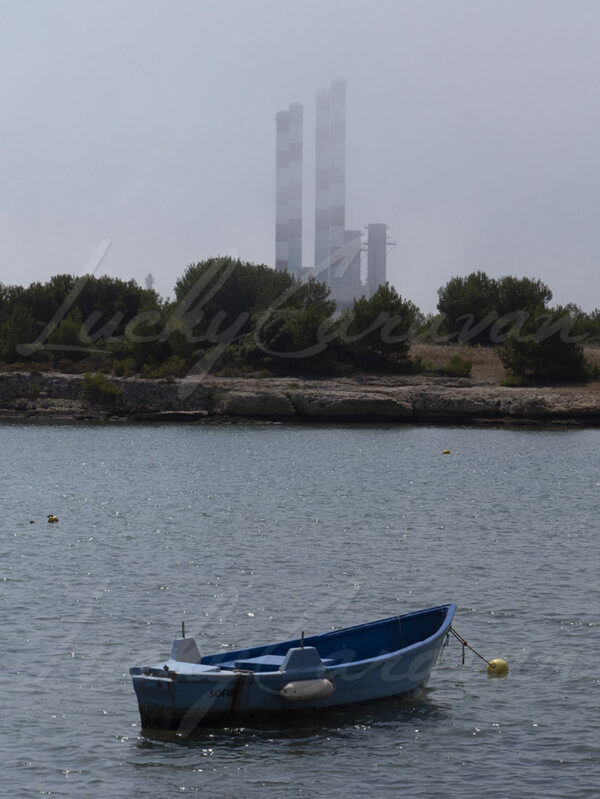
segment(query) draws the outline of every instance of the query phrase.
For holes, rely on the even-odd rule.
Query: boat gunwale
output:
[[[337,664],[333,664],[327,668],[331,670],[341,667],[345,668],[358,665],[385,660],[396,656],[401,653],[403,654],[415,649],[421,648],[442,636],[447,632],[452,622],[456,606],[454,602],[447,605],[440,606],[423,611],[423,613],[431,612],[446,609],[446,614],[442,623],[438,629],[428,637],[404,647],[357,661],[348,661]],[[403,618],[413,615],[419,615],[419,612],[396,617],[390,617],[390,620]]]
[[[351,626],[333,630],[308,637],[305,641],[305,645],[312,646],[311,641],[334,637],[338,635],[406,619],[430,614],[441,611],[446,611],[442,622],[436,631],[426,638],[395,650],[354,661],[343,661],[326,665],[327,672],[334,674],[344,669],[364,667],[368,664],[377,664],[398,656],[424,647],[446,633],[451,625],[456,609],[456,602],[447,604]],[[262,679],[272,675],[282,676],[281,668],[267,670],[255,671],[237,668],[233,664],[238,655],[257,650],[266,654],[270,648],[300,645],[300,638],[291,640],[224,652],[210,653],[201,658],[200,664],[218,666],[220,671],[208,672],[197,674],[178,669],[170,670],[187,682],[195,682],[205,679],[216,680],[243,673]],[[222,661],[231,665],[222,666],[220,662],[206,661],[205,658],[219,657],[222,655],[227,659]],[[172,679],[167,676],[152,675],[159,679]],[[170,661],[182,665],[184,661]],[[150,676],[141,674],[133,676]]]

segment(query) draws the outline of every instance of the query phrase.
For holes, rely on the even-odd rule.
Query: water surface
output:
[[[5,681],[0,726],[5,796],[134,797],[200,792],[216,797],[372,796],[455,797],[593,797],[600,793],[600,677],[597,665],[599,611],[597,513],[600,488],[600,431],[434,428],[399,426],[102,426],[5,424],[0,426],[1,464],[0,619],[3,633]],[[142,735],[128,666],[166,657],[183,618],[203,651],[260,643],[374,619],[449,601],[459,603],[455,626],[486,657],[504,657],[511,667],[508,679],[487,679],[482,662],[468,652],[464,667],[456,641],[446,649],[424,696],[332,711],[325,716],[239,728],[205,730],[191,737]],[[44,521],[51,512],[61,519],[56,526]]]

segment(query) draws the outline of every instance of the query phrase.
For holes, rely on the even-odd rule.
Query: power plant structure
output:
[[[276,116],[276,132],[277,136],[276,155],[276,269],[289,271],[300,275],[302,268],[302,212],[303,190],[303,105],[294,102],[287,110],[279,111]]]
[[[346,230],[345,205],[346,183],[346,82],[341,78],[335,78],[329,87],[318,91],[316,97],[315,140],[315,223],[314,266],[308,268],[302,264],[303,136],[303,107],[296,102],[286,110],[278,111],[276,118],[276,269],[288,271],[303,277],[310,275],[327,284],[339,309],[350,307],[356,298],[372,295],[386,280],[386,265],[388,246],[387,225],[373,222],[367,226],[367,238],[364,244],[360,230]],[[362,280],[361,257],[367,251],[366,283]]]
[[[380,223],[370,223],[367,227],[367,281],[369,289],[369,296],[373,295],[379,286],[386,282],[386,266],[388,241],[387,232],[387,225]]]

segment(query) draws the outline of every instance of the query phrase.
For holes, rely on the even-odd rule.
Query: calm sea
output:
[[[3,797],[142,797],[200,793],[215,798],[364,796],[463,797],[597,797],[600,793],[599,545],[600,431],[433,428],[401,426],[101,426],[3,424],[0,428],[1,529],[0,602],[3,683],[0,722]],[[450,601],[459,604],[454,626],[482,655],[507,659],[511,671],[507,679],[488,679],[483,662],[467,651],[465,665],[456,641],[447,646],[423,698],[334,711],[316,719],[207,730],[188,738],[142,736],[128,667],[165,658],[183,619],[203,651],[260,643],[369,620]],[[45,522],[51,512],[61,519],[55,526]]]

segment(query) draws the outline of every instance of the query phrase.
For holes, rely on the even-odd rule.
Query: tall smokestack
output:
[[[387,225],[382,223],[370,223],[367,228],[368,232],[367,247],[367,280],[369,288],[370,296],[372,296],[380,285],[385,284],[386,280],[387,236]]]
[[[316,164],[315,183],[315,272],[317,277],[329,283],[330,246],[330,90],[319,90],[316,96],[316,109],[315,160]]]
[[[289,223],[289,148],[290,126],[290,111],[283,110],[276,113],[276,241],[275,264],[277,270],[284,271],[288,269],[289,253],[288,239]]]
[[[345,166],[346,144],[346,82],[341,78],[337,78],[332,82],[330,92],[330,130],[329,141],[330,163],[330,261],[331,274],[333,278],[343,278],[342,262],[344,258],[345,232]]]
[[[303,165],[303,106],[297,102],[289,106],[288,191],[288,266],[290,272],[300,275],[302,267],[302,211],[303,189],[302,175]]]
[[[345,230],[345,248],[343,268],[344,266],[344,282],[355,290],[360,289],[361,283],[361,230]]]

